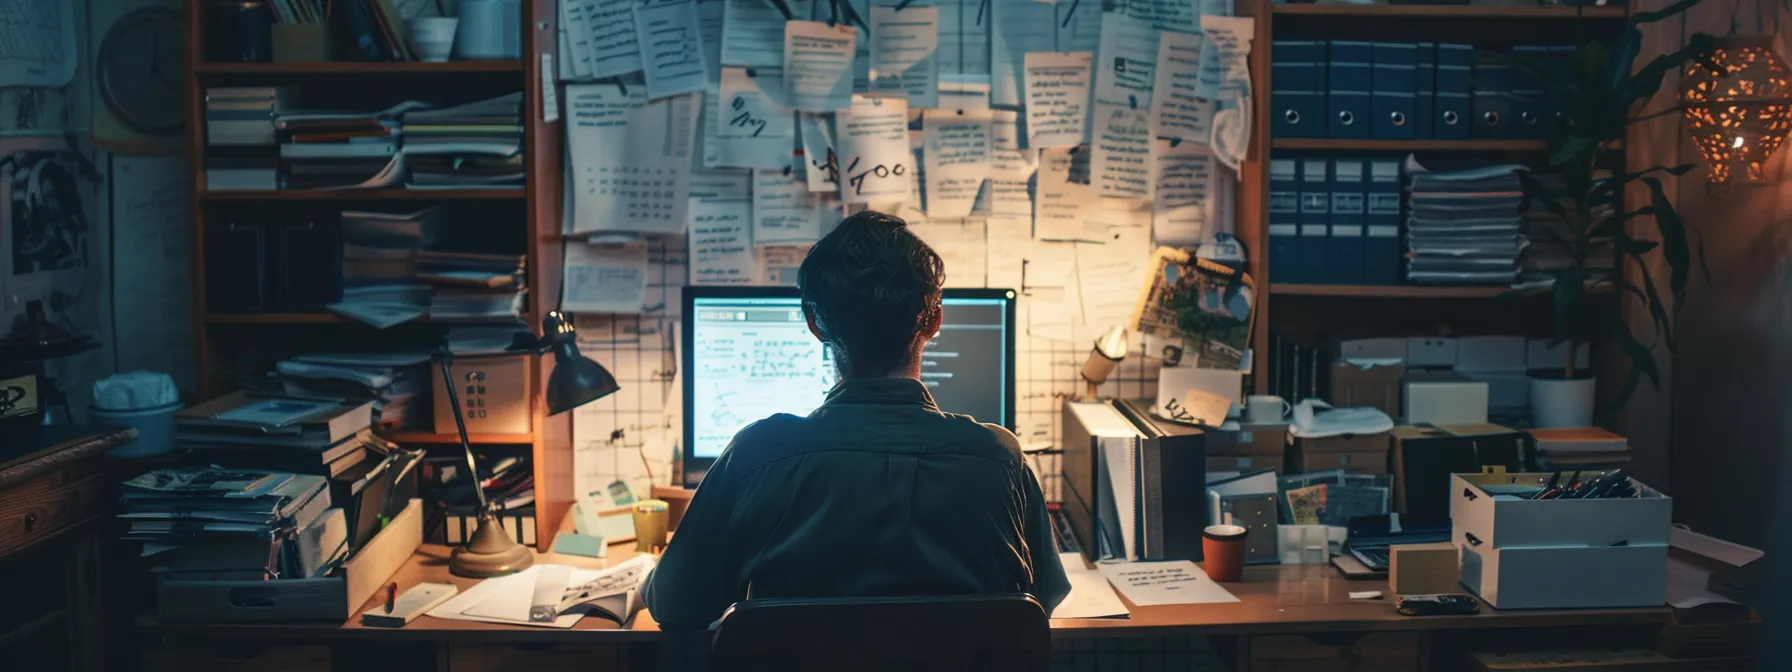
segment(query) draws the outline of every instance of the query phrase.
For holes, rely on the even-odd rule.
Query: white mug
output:
[[[1247,422],[1254,424],[1261,424],[1280,423],[1293,408],[1289,403],[1278,396],[1272,395],[1252,395],[1247,398]]]

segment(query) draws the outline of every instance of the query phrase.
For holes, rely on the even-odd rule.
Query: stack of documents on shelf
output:
[[[354,210],[344,211],[340,214],[343,245],[343,276],[345,286],[359,287],[384,284],[414,284],[417,279],[417,258],[419,249],[433,242],[440,208],[432,206],[418,211],[393,213]]]
[[[312,474],[336,474],[358,462],[365,455],[373,413],[374,403],[337,397],[256,395],[238,391],[176,412],[177,442],[195,458],[206,462],[241,468],[254,468]]]
[[[502,318],[520,319],[523,313],[525,291],[514,289],[502,289],[496,290],[450,287],[437,287],[430,300],[429,315],[432,320],[472,320]]]
[[[206,90],[205,115],[207,151],[205,157],[207,190],[256,190],[275,189],[278,185],[278,160],[270,150],[276,143],[275,119],[296,95],[293,87],[211,87]]]
[[[518,93],[452,107],[406,113],[403,118],[404,151],[410,176],[407,186],[414,188],[513,188],[523,185],[524,169],[521,145],[523,136],[522,117],[522,93]]]
[[[382,431],[429,425],[430,381],[429,354],[421,351],[398,352],[328,353],[304,354],[278,363],[275,371],[289,393],[313,395],[332,395],[355,399],[368,399],[373,401],[373,426]]]
[[[521,317],[524,292],[523,274],[527,256],[515,254],[497,254],[427,250],[418,255],[419,278],[435,286],[430,309],[431,319],[451,319]]]
[[[521,322],[502,325],[468,325],[456,326],[449,329],[446,336],[446,344],[449,351],[457,356],[491,354],[500,354],[508,351],[518,335],[531,333],[527,325]]]
[[[374,188],[397,185],[404,175],[404,163],[398,152],[398,116],[407,111],[428,107],[421,102],[408,101],[384,110],[365,112],[321,111],[291,111],[277,115],[276,126],[281,138],[280,154],[285,188],[300,189]]]
[[[1534,441],[1538,466],[1544,470],[1592,470],[1618,468],[1628,463],[1631,459],[1627,438],[1600,428],[1568,428],[1564,429],[1538,429],[1528,430]]]
[[[638,596],[639,587],[656,565],[651,555],[639,555],[614,567],[600,570],[581,569],[565,565],[536,565],[519,573],[484,580],[430,611],[429,616],[449,619],[569,629],[587,614],[595,614],[624,624],[643,606]]]
[[[347,552],[347,529],[342,509],[331,509],[331,497],[324,476],[216,467],[177,467],[150,472],[123,483],[118,516],[127,527],[124,540],[140,543],[145,562],[160,579],[255,580],[324,576]]]
[[[1481,285],[1511,285],[1517,277],[1518,257],[1523,247],[1521,207],[1526,203],[1518,173],[1525,167],[1514,165],[1497,165],[1446,171],[1431,171],[1409,159],[1408,279],[1418,284]]]
[[[344,287],[342,302],[327,305],[328,310],[382,329],[419,318],[430,312],[431,291],[428,284],[383,284],[361,287]]]

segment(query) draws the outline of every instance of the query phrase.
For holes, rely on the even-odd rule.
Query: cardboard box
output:
[[[1389,574],[1390,588],[1395,595],[1416,595],[1459,592],[1459,551],[1452,542],[1435,542],[1437,543],[1394,545],[1389,547]]]
[[[411,499],[405,509],[371,539],[331,577],[253,581],[162,581],[158,586],[157,617],[164,622],[202,622],[343,621],[354,616],[416,552],[423,540],[423,518],[421,500]]]
[[[454,360],[450,366],[469,433],[495,433],[526,434],[531,432],[530,403],[533,390],[533,357],[524,355],[491,357],[468,357]],[[457,427],[439,366],[431,366],[435,432],[445,434],[457,434]]]
[[[1489,388],[1487,383],[1466,380],[1452,372],[1432,371],[1428,372],[1409,372],[1406,377],[1403,393],[1404,404],[1402,416],[1408,424],[1431,424],[1442,425],[1487,423]]]
[[[1441,522],[1448,519],[1450,511],[1449,491],[1452,474],[1476,472],[1485,466],[1498,466],[1512,472],[1519,471],[1527,435],[1523,432],[1494,424],[1470,424],[1466,425],[1447,425],[1399,426],[1389,432],[1392,439],[1390,462],[1395,477],[1394,492],[1394,510],[1416,522]]]
[[[1454,474],[1451,478],[1452,539],[1461,553],[1460,581],[1496,608],[1585,608],[1655,606],[1665,602],[1672,499],[1633,480],[1641,496],[1621,499],[1535,500],[1494,496],[1494,492],[1512,486],[1542,486],[1552,475],[1541,473],[1508,473],[1497,471],[1484,474]],[[1587,472],[1582,478],[1598,478],[1604,472]]]
[[[1397,365],[1387,365],[1363,367],[1344,362],[1337,362],[1332,365],[1331,379],[1327,400],[1337,408],[1371,407],[1382,411],[1392,417],[1399,417],[1402,407],[1401,387],[1404,369]]]
[[[1292,473],[1304,473],[1323,470],[1338,469],[1360,473],[1387,474],[1388,434],[1384,432],[1370,435],[1350,435],[1312,439],[1304,438],[1295,438],[1290,460]]]
[[[1206,429],[1206,454],[1210,457],[1276,457],[1276,464],[1263,464],[1256,468],[1280,467],[1280,457],[1284,454],[1287,441],[1288,423],[1245,424],[1241,422],[1235,430],[1221,429]]]

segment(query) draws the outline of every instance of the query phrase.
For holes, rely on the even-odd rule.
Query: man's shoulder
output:
[[[979,454],[987,457],[1019,460],[1022,456],[1021,445],[1016,435],[1006,428],[995,424],[980,422],[969,416],[949,413],[945,413],[960,444],[968,446]]]
[[[733,463],[740,466],[759,464],[781,456],[794,445],[794,441],[805,428],[808,420],[802,417],[785,413],[779,413],[748,424],[736,433],[729,446],[728,452]]]

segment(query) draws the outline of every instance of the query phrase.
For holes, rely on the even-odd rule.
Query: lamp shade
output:
[[[591,402],[618,391],[620,387],[613,375],[602,366],[580,353],[577,347],[577,332],[569,319],[558,311],[550,311],[543,318],[543,341],[545,346],[554,353],[556,364],[548,380],[546,394],[549,415],[556,415]]]
[[[1775,52],[1771,38],[1756,36],[1726,38],[1718,41],[1706,60],[1695,59],[1682,74],[1680,97],[1684,115],[1693,138],[1708,165],[1710,182],[1718,183],[1763,181],[1766,161],[1780,148],[1792,126],[1792,85],[1787,65]]]

